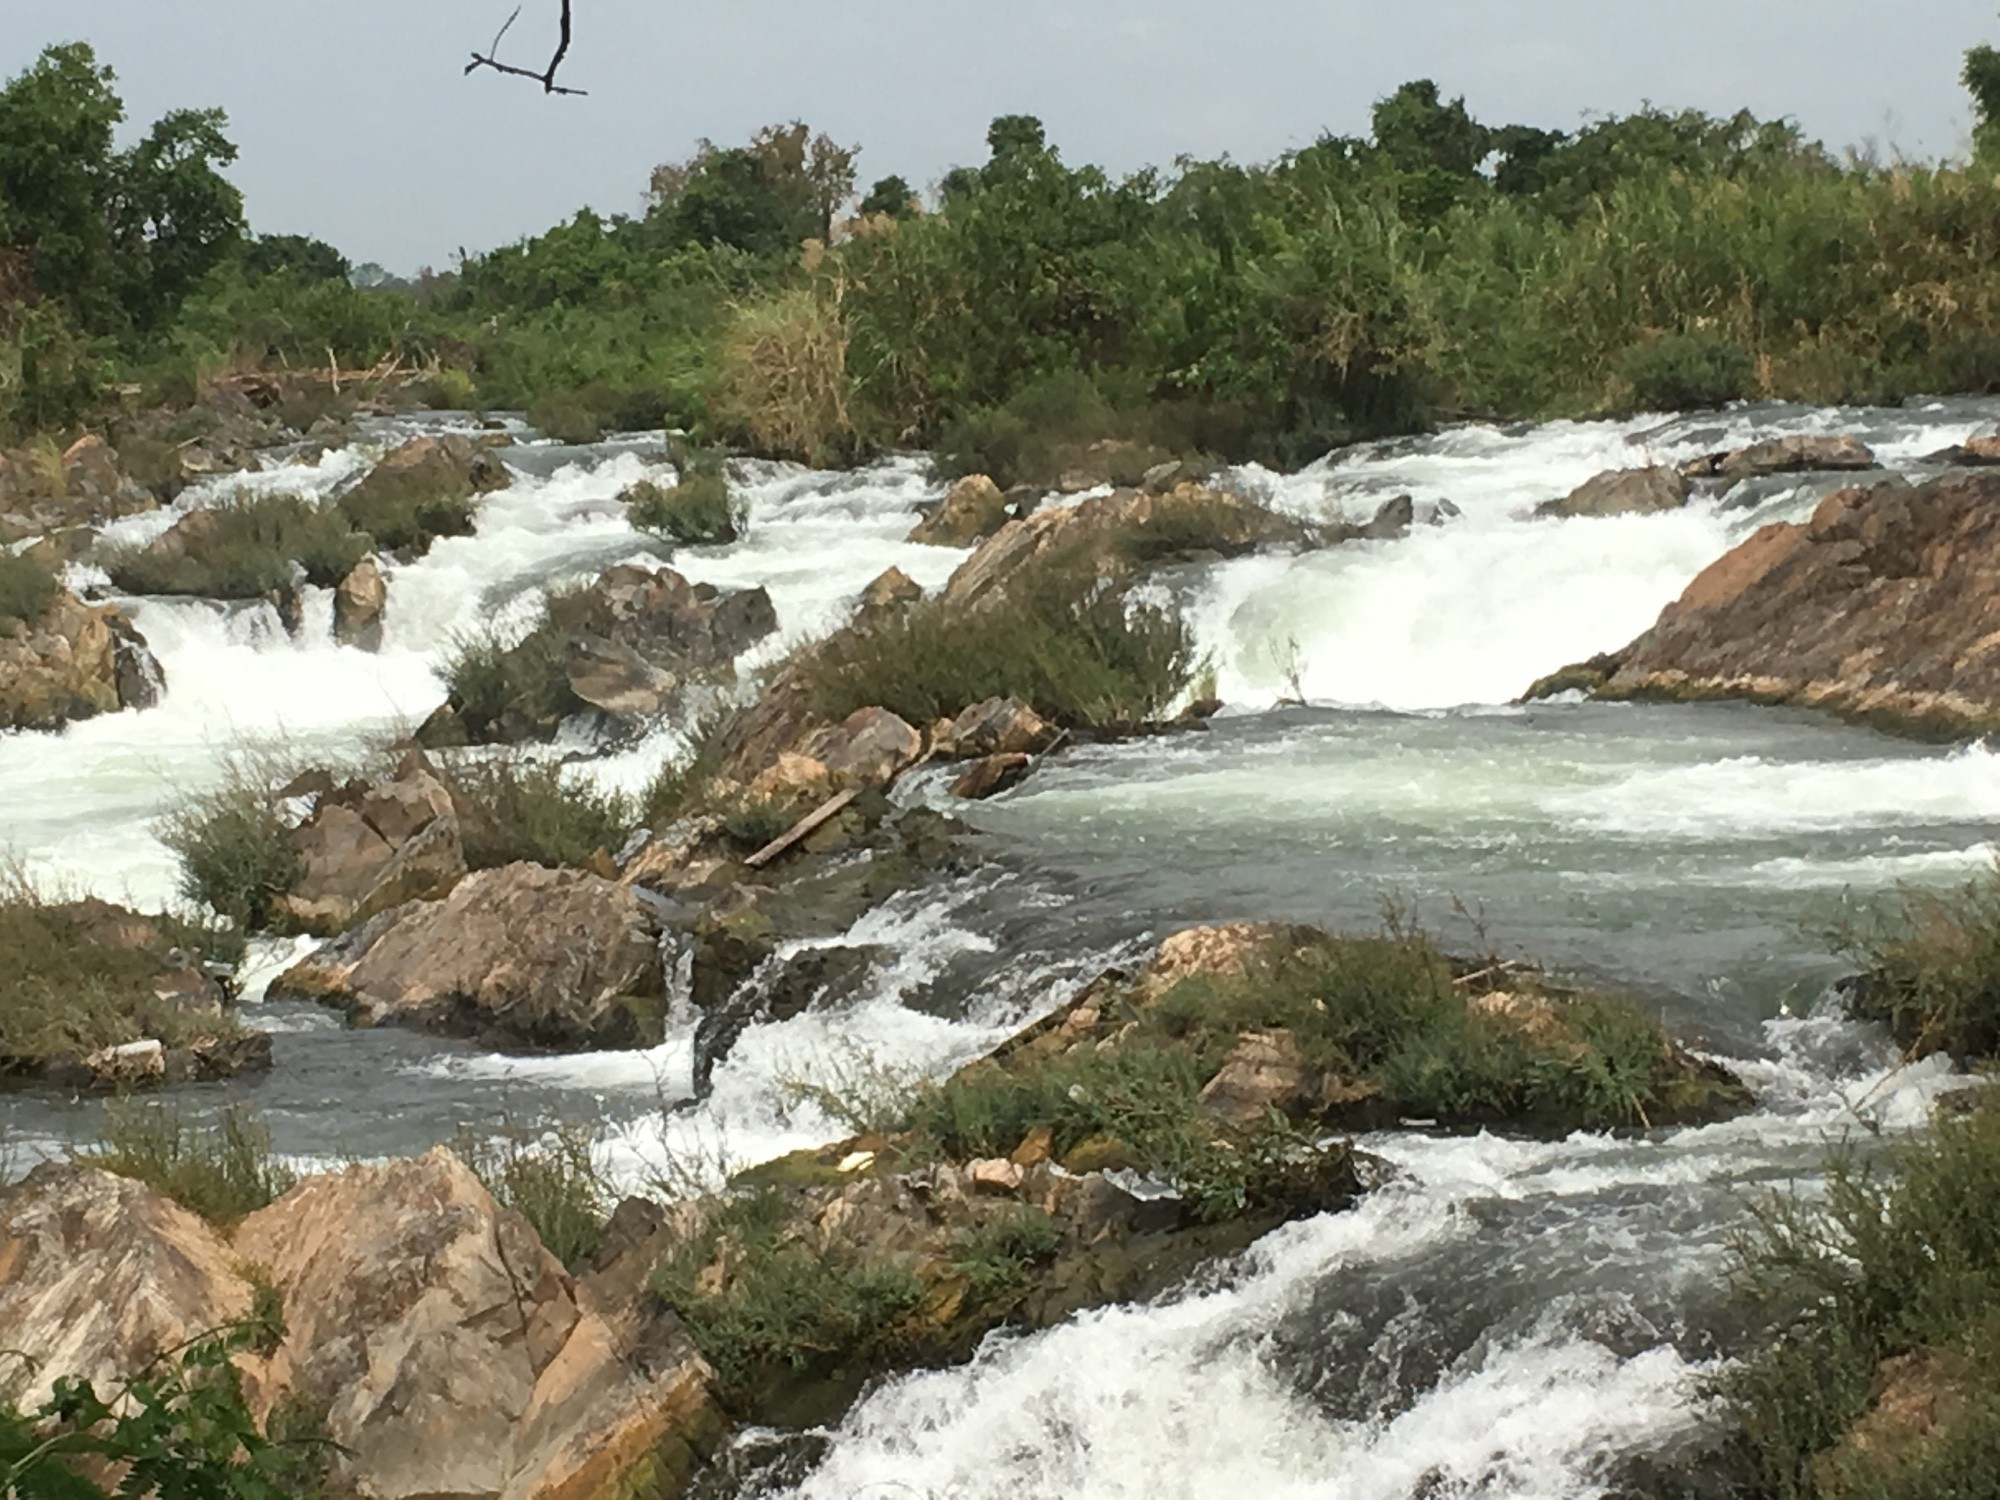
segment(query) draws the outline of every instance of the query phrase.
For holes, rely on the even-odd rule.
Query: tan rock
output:
[[[1242,1033],[1218,1072],[1203,1088],[1199,1101],[1213,1113],[1233,1123],[1247,1124],[1263,1118],[1270,1110],[1288,1111],[1306,1091],[1307,1075],[1291,1032],[1280,1030]]]
[[[1026,754],[1044,749],[1055,737],[1055,730],[1029,706],[1015,697],[989,699],[967,708],[956,717],[949,731],[953,754],[963,757]]]
[[[840,724],[818,731],[805,742],[802,753],[823,763],[830,772],[872,786],[885,786],[920,757],[923,750],[922,736],[903,719],[881,707],[859,708]]]
[[[565,657],[565,671],[570,690],[579,700],[615,718],[635,720],[652,718],[664,712],[681,685],[677,677],[656,667],[626,643],[592,635],[582,635],[571,638]]]
[[[10,631],[0,626],[0,728],[53,729],[65,723],[129,707],[146,707],[155,703],[164,680],[142,638],[116,606],[89,606],[72,594],[59,591],[36,620]]]
[[[1022,1168],[1029,1168],[1050,1160],[1053,1154],[1053,1129],[1047,1125],[1038,1125],[1029,1130],[1020,1143],[1010,1155],[1010,1160]]]
[[[908,540],[915,543],[959,547],[968,546],[998,530],[1008,519],[1005,495],[989,476],[978,474],[961,478],[952,485],[935,513],[922,521],[909,533]]]
[[[387,582],[376,559],[372,556],[362,559],[336,587],[333,604],[334,637],[337,642],[371,652],[379,650],[383,640],[384,620],[388,596]]]
[[[299,880],[272,905],[277,920],[302,932],[335,932],[406,902],[443,897],[466,872],[459,820],[448,789],[413,755],[392,777],[375,781],[354,781],[320,797],[311,815],[291,835],[303,868]]]
[[[1682,470],[1694,477],[1713,475],[1733,481],[1777,473],[1865,470],[1878,466],[1875,454],[1857,439],[1849,435],[1798,435],[1766,440],[1727,453],[1708,455]]]
[[[966,1166],[968,1179],[975,1191],[1011,1195],[1019,1191],[1025,1178],[1024,1166],[1006,1158],[975,1159]]]
[[[1677,470],[1658,466],[1599,474],[1563,498],[1538,507],[1535,514],[1546,517],[1602,517],[1651,514],[1681,508],[1689,498],[1689,480]]]
[[[862,591],[860,607],[864,613],[880,613],[900,608],[922,598],[924,589],[899,568],[891,567],[871,581]]]
[[[1193,977],[1227,977],[1243,973],[1252,963],[1271,953],[1285,930],[1275,924],[1239,922],[1189,928],[1171,935],[1162,942],[1145,976],[1150,985],[1163,988]]]
[[[662,1034],[665,983],[656,920],[634,889],[590,873],[518,864],[468,875],[441,901],[414,902],[385,913],[309,957],[274,983],[273,990],[343,1005],[354,1025],[406,1025],[445,1034],[477,1036],[496,1044],[569,1049],[656,1045]]]
[[[751,782],[749,789],[752,796],[761,800],[801,803],[821,799],[828,793],[833,774],[825,763],[813,757],[787,752]]]
[[[981,800],[998,794],[1019,783],[1033,767],[1033,759],[1024,753],[990,755],[974,762],[954,780],[949,790],[952,796],[967,800]]]

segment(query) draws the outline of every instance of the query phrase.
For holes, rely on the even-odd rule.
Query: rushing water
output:
[[[1364,518],[1392,494],[1413,494],[1421,523],[1406,539],[1228,562],[1179,579],[1231,710],[1203,732],[1058,756],[1013,794],[960,812],[977,829],[978,869],[899,896],[827,944],[864,950],[863,978],[838,1000],[747,1032],[690,1107],[691,1030],[648,1052],[519,1059],[396,1032],[349,1033],[308,1007],[253,1005],[277,1045],[271,1077],[207,1095],[251,1094],[284,1150],[311,1160],[409,1151],[510,1115],[603,1119],[613,1170],[639,1184],[671,1162],[755,1161],[841,1132],[791,1085],[803,1079],[942,1073],[1060,1001],[1109,962],[1186,921],[1274,916],[1367,927],[1392,903],[1460,946],[1530,954],[1644,994],[1682,1032],[1745,1070],[1762,1107],[1736,1123],[1633,1140],[1587,1137],[1546,1144],[1400,1133],[1368,1140],[1403,1176],[1354,1211],[1288,1226],[1242,1260],[1155,1306],[1103,1310],[1037,1336],[992,1339],[969,1367],[886,1382],[823,1435],[744,1439],[716,1493],[827,1496],[1313,1496],[1338,1500],[1601,1495],[1623,1462],[1699,1446],[1702,1382],[1741,1338],[1727,1289],[1727,1239],[1752,1191],[1813,1172],[1826,1143],[1846,1131],[1914,1129],[1951,1076],[1936,1063],[1898,1069],[1879,1039],[1818,1009],[1837,964],[1816,935],[1843,907],[1904,881],[1949,882],[1990,861],[2000,764],[1986,749],[1917,746],[1806,714],[1728,706],[1507,705],[1537,676],[1637,635],[1699,570],[1762,522],[1806,513],[1826,484],[1765,480],[1664,516],[1536,522],[1528,512],[1602,469],[1683,458],[1785,431],[1855,431],[1896,469],[1994,424],[2000,405],[1965,402],[1888,412],[1747,410],[1700,421],[1474,429],[1358,450],[1293,476],[1238,474],[1274,504],[1312,517]],[[439,655],[468,630],[524,627],[544,586],[659,552],[626,525],[614,497],[635,478],[667,472],[656,442],[637,439],[575,450],[525,442],[505,452],[517,481],[483,502],[477,531],[391,572],[387,643],[375,656],[330,645],[324,594],[293,641],[268,611],[146,599],[132,606],[169,676],[161,708],[0,741],[0,847],[46,884],[149,905],[173,899],[173,869],[150,824],[172,798],[214,785],[245,745],[342,753],[416,722],[440,700]],[[888,565],[936,586],[963,554],[903,542],[916,506],[939,491],[914,459],[837,477],[766,464],[739,475],[752,507],[745,541],[674,557],[695,580],[770,588],[787,641],[826,629]],[[18,1144],[51,1148],[92,1128],[88,1106],[44,1095],[0,1099],[0,1121]],[[363,468],[369,452],[349,450],[190,493],[185,508],[242,485],[326,492]],[[674,747],[668,735],[590,766],[606,782],[636,787]],[[944,801],[938,773],[922,773],[899,796]],[[116,528],[140,540],[172,520],[153,514]],[[261,952],[250,992],[292,951]],[[386,423],[362,447],[377,450],[407,429]]]

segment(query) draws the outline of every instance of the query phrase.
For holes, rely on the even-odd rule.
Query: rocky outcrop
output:
[[[655,1045],[662,1037],[665,986],[657,919],[633,889],[587,872],[517,864],[466,876],[445,899],[397,906],[323,946],[274,982],[272,993],[340,1006],[357,1026],[401,1025],[513,1048],[577,1049]]]
[[[953,484],[934,512],[920,521],[907,538],[909,542],[952,547],[967,547],[996,531],[1009,520],[1007,499],[997,484],[985,474],[975,474],[960,479]]]
[[[0,1198],[0,1319],[10,1346],[35,1361],[29,1406],[65,1376],[90,1379],[102,1393],[186,1341],[252,1315],[260,1284],[275,1291],[284,1332],[274,1348],[235,1356],[252,1416],[261,1421],[281,1404],[323,1412],[335,1490],[369,1500],[594,1500],[643,1482],[670,1496],[723,1433],[706,1366],[671,1317],[633,1295],[601,1305],[556,1262],[520,1215],[500,1207],[458,1159],[440,1148],[417,1160],[361,1166],[310,1179],[230,1232],[203,1222],[138,1183],[77,1167],[45,1166]]]
[[[154,707],[164,686],[164,674],[131,620],[113,605],[88,605],[67,591],[53,597],[37,619],[8,631],[0,625],[0,728],[55,729],[65,723],[123,709]]]
[[[52,446],[0,452],[0,535],[33,536],[101,526],[105,522],[155,508],[154,496],[122,470],[119,452],[97,434],[85,434],[59,452]]]
[[[860,609],[864,614],[890,612],[914,602],[923,596],[923,588],[899,568],[891,567],[875,578],[863,589],[860,601]]]
[[[923,750],[922,738],[914,728],[893,713],[881,708],[861,708],[841,723],[818,731],[804,742],[802,754],[826,768],[835,777],[866,786],[886,787],[905,769],[916,762]]]
[[[340,582],[334,591],[333,610],[333,633],[337,643],[372,652],[380,650],[384,634],[383,619],[387,604],[387,583],[377,559],[371,556],[362,559]]]
[[[1681,471],[1687,478],[1718,478],[1731,481],[1781,473],[1858,471],[1877,467],[1876,457],[1868,447],[1852,436],[1842,435],[1797,435],[1761,441],[1739,449],[1705,455],[1683,466]]]
[[[512,478],[486,445],[456,433],[414,436],[386,454],[369,473],[339,496],[336,504],[354,527],[372,536],[380,550],[419,554],[438,538],[469,534],[473,528],[472,497],[506,486]]]
[[[289,834],[302,872],[287,891],[272,902],[272,921],[279,928],[326,936],[407,902],[444,897],[466,872],[460,825],[449,790],[427,767],[420,754],[411,753],[393,776],[372,780],[358,779],[320,793],[309,816]]]
[[[1582,688],[1607,698],[1740,699],[1820,708],[1903,732],[1951,736],[2000,730],[2000,474],[1956,473],[1915,488],[1890,485],[1842,490],[1826,498],[1807,523],[1767,525],[1697,577],[1651,629],[1623,650],[1555,675],[1530,693]]]
[[[1689,477],[1674,469],[1658,467],[1613,471],[1597,475],[1562,499],[1548,502],[1536,508],[1537,517],[1600,517],[1653,514],[1682,507],[1690,495]]]

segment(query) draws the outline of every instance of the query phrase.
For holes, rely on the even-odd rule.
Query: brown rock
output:
[[[1801,435],[1765,440],[1731,452],[1708,455],[1683,468],[1688,477],[1720,477],[1731,481],[1778,473],[1864,470],[1878,466],[1872,451],[1852,436],[1843,435]]]
[[[332,933],[409,901],[441,898],[466,872],[459,819],[448,790],[413,754],[391,778],[371,782],[358,780],[320,796],[312,813],[291,835],[303,872],[292,888],[272,904],[278,922],[302,932]]]
[[[1306,1089],[1306,1071],[1290,1031],[1243,1032],[1216,1075],[1206,1084],[1200,1096],[1202,1105],[1223,1119],[1239,1124],[1248,1124],[1263,1118],[1270,1110],[1287,1111],[1297,1103]]]
[[[821,800],[827,795],[833,774],[826,764],[809,756],[786,753],[752,781],[749,788],[752,795],[760,800],[799,803]]]
[[[950,786],[950,795],[967,800],[981,800],[995,795],[1019,783],[1032,768],[1033,758],[1025,754],[1014,753],[988,756],[971,764]]]
[[[1768,526],[1702,574],[1649,631],[1620,653],[1600,693],[1613,698],[1739,698],[1819,707],[1895,729],[1924,733],[1977,734],[2000,728],[2000,474],[1954,473],[1917,488],[1889,486],[1839,492],[1827,498],[1808,524]]]
[[[965,757],[1026,754],[1044,749],[1055,737],[1055,730],[1030,707],[1017,698],[991,698],[964,710],[951,724],[949,741],[954,755]]]
[[[634,720],[654,718],[666,709],[680,685],[678,678],[657,668],[627,644],[595,635],[572,636],[565,654],[565,673],[570,690],[580,701],[616,718]]]
[[[652,909],[630,888],[585,872],[519,864],[469,875],[442,901],[413,903],[387,912],[324,947],[278,980],[272,989],[344,1006],[354,1025],[402,1024],[445,1034],[479,1037],[497,1045],[577,1049],[654,1045],[662,1036],[665,981]]]
[[[860,608],[865,613],[880,613],[896,609],[923,598],[923,589],[899,568],[891,567],[871,581],[862,591]]]
[[[923,754],[922,737],[908,723],[886,709],[870,707],[857,710],[840,724],[818,731],[803,744],[803,753],[823,763],[830,772],[872,786],[885,786]]]
[[[376,558],[372,556],[362,559],[336,587],[333,603],[333,625],[335,641],[371,652],[380,650],[384,630],[383,619],[388,597],[387,584]]]
[[[1638,514],[1651,514],[1680,508],[1686,503],[1690,489],[1688,479],[1676,469],[1658,467],[1613,471],[1597,475],[1564,498],[1537,507],[1536,515],[1546,517],[1605,517]]]
[[[54,596],[38,619],[8,633],[0,628],[0,728],[53,729],[71,721],[156,702],[163,678],[142,637],[115,605],[90,606],[65,591]]]
[[[971,1160],[967,1167],[968,1180],[975,1191],[1009,1195],[1019,1192],[1025,1177],[1025,1169],[1019,1164],[1005,1158]]]
[[[998,530],[1008,520],[1007,505],[1003,493],[990,477],[980,474],[961,478],[952,485],[935,513],[922,521],[909,533],[908,540],[915,543],[959,547],[968,546]]]

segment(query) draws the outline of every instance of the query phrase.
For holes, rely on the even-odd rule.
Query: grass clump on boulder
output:
[[[241,1105],[230,1105],[209,1124],[194,1124],[173,1110],[157,1105],[114,1104],[107,1107],[103,1140],[76,1153],[76,1162],[141,1182],[210,1222],[227,1227],[268,1205],[297,1183],[296,1173],[273,1155],[268,1132],[254,1112]]]
[[[500,1205],[522,1213],[544,1245],[566,1267],[576,1268],[593,1257],[599,1246],[616,1197],[597,1160],[600,1133],[577,1125],[559,1124],[536,1132],[508,1132],[493,1140],[463,1139],[456,1150]]]
[[[745,507],[733,497],[726,473],[717,465],[710,467],[689,467],[675,485],[663,486],[652,481],[641,481],[628,488],[620,497],[628,507],[628,519],[635,528],[679,545],[728,545],[740,539],[745,521]]]
[[[860,708],[879,705],[914,725],[927,724],[989,698],[1018,697],[1046,719],[1066,727],[1109,729],[1153,721],[1185,692],[1200,668],[1192,631],[1177,607],[1139,599],[1127,588],[1084,567],[1049,564],[1026,569],[1003,593],[971,608],[941,596],[918,600],[902,611],[878,613],[830,637],[801,658],[799,668],[812,709],[832,723]]]
[[[1965,1062],[2000,1059],[2000,868],[1951,892],[1907,890],[1892,907],[1866,912],[1839,925],[1831,936],[1836,950],[1861,965],[1861,973],[1849,986],[1850,1009],[1857,1017],[1885,1024],[1910,1057],[1942,1052]]]
[[[2000,1444],[2000,1170],[2000,1107],[1987,1100],[1963,1118],[1940,1118],[1932,1134],[1873,1161],[1849,1150],[1835,1156],[1823,1200],[1784,1197],[1768,1205],[1743,1250],[1748,1286],[1760,1295],[1777,1331],[1767,1349],[1742,1361],[1719,1381],[1745,1492],[1791,1500],[1934,1500],[1934,1496],[1991,1496]]]
[[[301,572],[306,582],[323,587],[335,587],[370,550],[369,538],[356,532],[341,512],[294,495],[244,497],[190,514],[148,546],[107,548],[100,559],[116,588],[132,594],[176,595],[223,599],[250,599],[290,591]]]
[[[587,777],[571,772],[559,764],[512,755],[433,767],[450,791],[468,869],[489,869],[525,861],[551,867],[586,867],[615,853],[638,823],[638,809],[632,798],[597,788]]]
[[[508,646],[492,633],[466,636],[453,644],[440,669],[448,688],[448,702],[472,743],[503,742],[548,738],[565,719],[587,707],[571,688],[567,670],[567,637],[545,618],[525,636]]]
[[[61,584],[54,573],[37,558],[0,550],[0,634],[10,634],[40,618],[49,603],[61,591]]]
[[[187,797],[165,814],[156,831],[162,843],[175,854],[180,866],[179,892],[231,922],[239,932],[257,931],[269,925],[273,902],[292,887],[303,871],[279,791],[289,778],[273,767],[240,760],[227,767],[222,783],[212,791]]]
[[[470,534],[474,528],[474,455],[464,442],[420,435],[390,453],[357,484],[339,497],[336,506],[354,528],[369,535],[377,549],[409,555],[423,552],[437,538]]]

